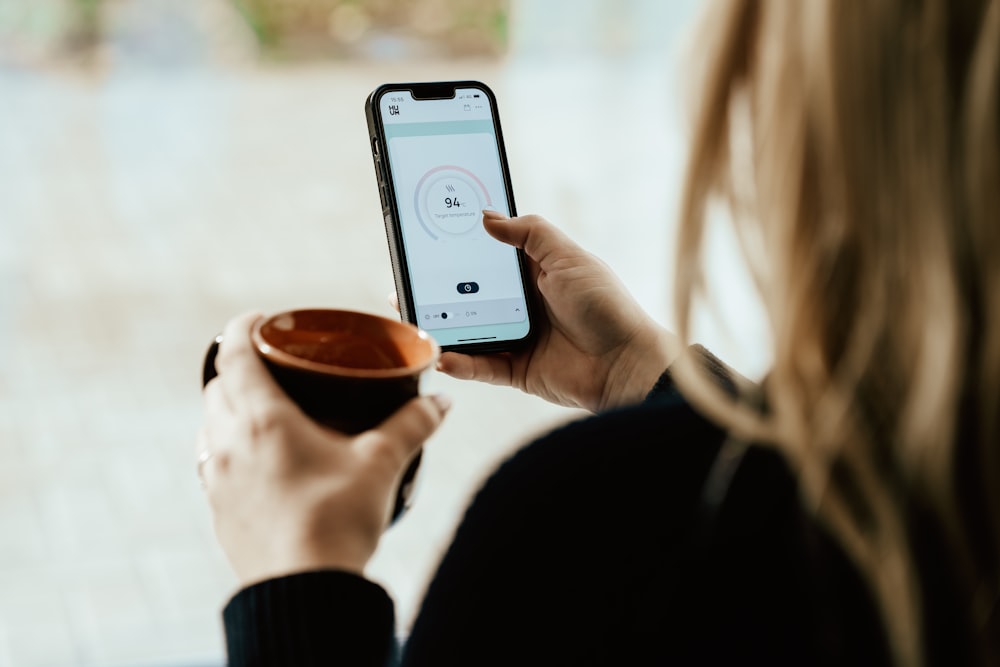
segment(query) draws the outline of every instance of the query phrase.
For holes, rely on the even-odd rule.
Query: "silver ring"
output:
[[[204,465],[215,455],[210,450],[206,449],[200,452],[197,459],[196,472],[197,470],[197,476],[203,489],[205,486],[203,471]]]

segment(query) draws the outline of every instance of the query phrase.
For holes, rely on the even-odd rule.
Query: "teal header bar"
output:
[[[493,134],[493,126],[491,120],[470,120],[466,121],[428,122],[389,124],[384,125],[386,140],[397,137],[447,135],[488,133]]]

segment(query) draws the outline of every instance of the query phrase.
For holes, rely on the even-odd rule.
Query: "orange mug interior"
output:
[[[325,309],[308,309],[283,312],[260,320],[254,325],[251,336],[257,349],[268,360],[279,365],[321,373],[360,377],[395,377],[416,374],[432,365],[439,355],[439,347],[431,337],[413,325],[357,311]]]

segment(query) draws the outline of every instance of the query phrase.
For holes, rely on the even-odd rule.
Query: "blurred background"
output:
[[[393,317],[386,300],[393,286],[363,112],[367,92],[387,81],[481,79],[497,92],[519,211],[542,213],[608,262],[647,309],[669,325],[673,234],[686,148],[686,73],[698,63],[690,32],[701,3],[690,0],[0,0],[0,666],[223,665],[220,610],[237,585],[213,539],[209,515],[195,476],[194,438],[200,422],[200,365],[205,346],[228,318],[238,312],[305,306],[348,306]],[[427,389],[450,393],[456,404],[443,429],[428,443],[417,506],[387,534],[368,572],[395,597],[401,633],[407,631],[423,589],[470,495],[498,461],[545,429],[580,415],[516,392],[433,377]],[[724,227],[713,239],[708,258],[721,289],[720,307],[700,320],[697,338],[753,378],[766,368],[764,328]]]

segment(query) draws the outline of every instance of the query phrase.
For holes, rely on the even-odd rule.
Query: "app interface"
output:
[[[457,89],[453,99],[415,100],[409,91],[392,91],[383,95],[379,101],[385,136],[389,172],[396,194],[405,253],[412,284],[418,324],[444,345],[518,339],[529,331],[524,292],[515,249],[490,237],[482,226],[482,210],[491,208],[510,215],[489,96],[478,88]]]

